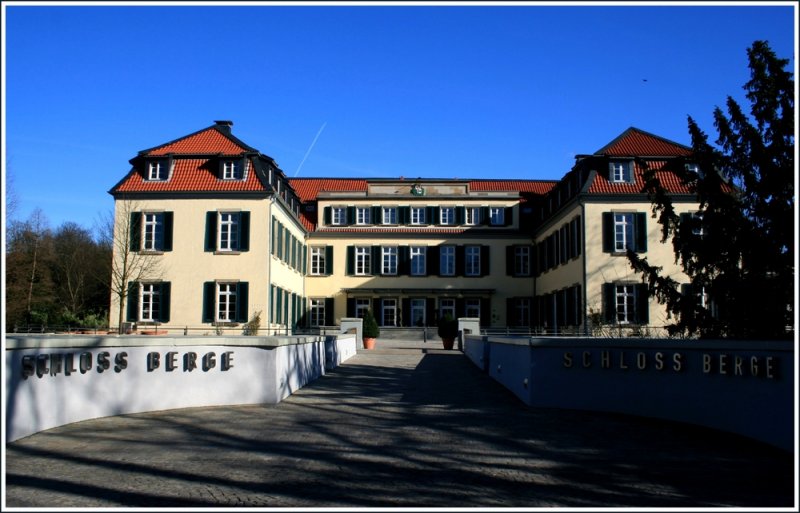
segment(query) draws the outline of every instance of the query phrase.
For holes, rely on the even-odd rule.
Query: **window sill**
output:
[[[237,250],[218,250],[213,253],[216,255],[238,255],[242,253],[241,251]]]
[[[221,327],[232,328],[240,326],[240,323],[236,322],[221,321],[217,321],[212,323],[212,326],[217,327]]]
[[[166,252],[162,250],[143,250],[139,252],[139,254],[144,255],[162,255]]]

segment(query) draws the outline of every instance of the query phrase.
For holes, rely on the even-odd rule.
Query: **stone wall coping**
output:
[[[304,344],[325,341],[327,336],[318,335],[292,336],[177,336],[121,335],[83,336],[69,335],[36,334],[20,336],[7,336],[5,342],[5,350],[33,349],[37,348],[48,349],[64,348],[75,349],[89,349],[103,347],[139,347],[162,346],[221,346],[258,347],[269,349],[283,346]],[[339,338],[356,337],[352,334],[327,335]]]
[[[794,342],[790,340],[723,340],[677,339],[621,338],[563,337],[525,337],[468,335],[467,338],[480,338],[492,343],[538,347],[555,347],[559,348],[584,346],[588,349],[667,349],[721,351],[771,351],[794,352]]]

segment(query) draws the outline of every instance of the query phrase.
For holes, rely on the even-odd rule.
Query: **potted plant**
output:
[[[374,349],[376,340],[376,338],[381,334],[376,320],[371,310],[367,310],[363,319],[363,344],[365,349]]]
[[[455,339],[458,333],[458,321],[454,319],[448,314],[439,321],[438,328],[438,334],[441,338],[443,343],[444,349],[449,350],[453,349]]]

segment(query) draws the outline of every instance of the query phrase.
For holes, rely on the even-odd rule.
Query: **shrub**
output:
[[[448,314],[439,321],[438,328],[438,335],[443,339],[455,339],[458,333],[458,321],[454,319]]]
[[[380,330],[374,315],[371,310],[367,310],[364,316],[363,321],[363,338],[377,338],[380,334]]]

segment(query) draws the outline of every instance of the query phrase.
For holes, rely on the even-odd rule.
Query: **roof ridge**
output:
[[[223,129],[220,124],[216,123],[210,126],[172,140],[138,152],[138,156],[146,155],[156,150],[196,136],[210,130],[214,130],[237,146],[241,148],[246,152],[251,152],[260,153],[258,150],[248,145],[232,134],[229,129]]]
[[[677,142],[641,129],[635,126],[631,126],[625,130],[611,141],[593,153],[596,155],[600,155],[623,140],[632,133],[635,132],[640,134],[660,141],[666,144],[680,148],[691,152],[692,148]]]

